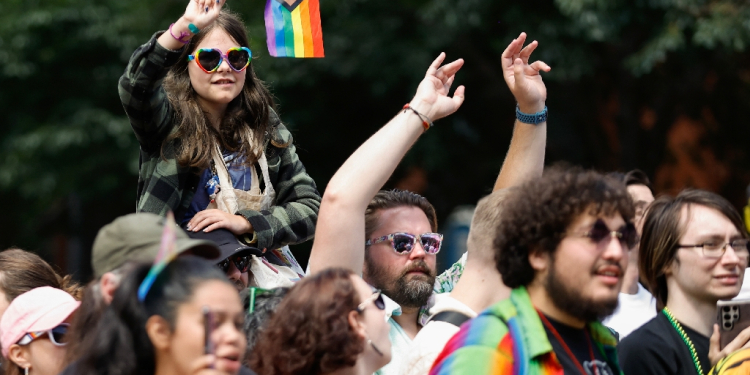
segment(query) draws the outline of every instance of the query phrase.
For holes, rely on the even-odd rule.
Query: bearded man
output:
[[[491,306],[477,317],[463,324],[457,334],[452,337],[434,363],[431,374],[591,374],[608,375],[621,373],[617,360],[615,336],[598,321],[615,311],[624,274],[628,264],[628,250],[633,248],[638,237],[633,223],[634,207],[623,183],[592,171],[556,168],[545,172],[543,177],[523,184],[507,197],[495,240],[496,265],[504,284],[513,289],[510,297]]]

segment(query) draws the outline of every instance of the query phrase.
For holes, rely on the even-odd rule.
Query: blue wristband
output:
[[[189,29],[191,33],[196,34],[200,32],[200,29],[193,24],[191,23],[189,23],[188,28]]]
[[[546,105],[543,110],[534,114],[528,114],[521,112],[519,107],[517,105],[516,110],[516,116],[518,120],[523,123],[537,125],[547,121],[548,114],[548,110]]]

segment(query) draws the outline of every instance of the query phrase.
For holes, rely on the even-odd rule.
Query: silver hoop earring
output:
[[[29,367],[25,367],[24,369],[24,373],[25,375],[29,375]]]

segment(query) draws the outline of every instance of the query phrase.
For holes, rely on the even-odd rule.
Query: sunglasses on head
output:
[[[250,263],[250,259],[251,255],[233,255],[223,260],[217,264],[220,269],[225,273],[229,270],[230,260],[234,264],[237,269],[242,273],[248,272],[248,270]]]
[[[608,240],[612,238],[617,238],[625,249],[631,249],[638,243],[639,239],[635,226],[631,223],[628,223],[622,226],[619,230],[613,231],[606,225],[603,220],[598,219],[584,236],[590,238],[593,242],[598,244],[605,240]]]
[[[362,313],[366,307],[367,303],[371,302],[380,310],[385,310],[385,303],[382,294],[380,290],[374,289],[372,296],[368,298],[360,304],[358,306],[356,310],[358,313]]]
[[[252,57],[252,53],[248,47],[234,47],[227,50],[226,54],[215,48],[205,48],[199,49],[193,54],[188,56],[188,61],[195,60],[199,67],[206,73],[214,73],[225,59],[234,71],[239,72],[245,70],[250,63]]]
[[[366,241],[366,246],[371,246],[371,245],[383,242],[390,241],[392,247],[397,254],[408,254],[413,250],[417,241],[419,241],[425,252],[429,254],[436,254],[440,251],[443,237],[443,235],[436,233],[425,233],[420,235],[416,235],[408,233],[394,233],[382,237],[369,240]]]
[[[59,346],[63,346],[67,345],[66,335],[68,331],[69,325],[68,323],[61,323],[61,324],[49,330],[43,331],[34,332],[30,332],[25,335],[18,341],[18,345],[28,345],[33,341],[46,335],[48,335],[50,340],[54,345]]]

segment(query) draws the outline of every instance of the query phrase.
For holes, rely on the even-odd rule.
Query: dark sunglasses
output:
[[[217,264],[220,269],[225,273],[229,270],[229,262],[231,261],[240,272],[243,273],[247,272],[250,264],[250,259],[251,255],[233,255],[223,260]]]
[[[628,223],[621,227],[619,230],[613,231],[605,224],[603,220],[598,219],[587,233],[583,234],[586,237],[590,238],[593,242],[598,244],[605,240],[608,240],[612,238],[617,238],[620,242],[622,246],[629,250],[638,244],[639,238],[635,227],[632,223]]]
[[[392,247],[397,254],[409,254],[414,248],[416,241],[419,241],[425,251],[429,254],[436,254],[440,251],[443,237],[443,234],[433,233],[426,233],[419,235],[415,235],[408,233],[394,233],[382,237],[369,240],[366,241],[366,246],[371,246],[371,245],[383,242],[390,241]]]
[[[249,64],[252,57],[252,53],[248,47],[234,47],[227,50],[226,55],[216,48],[199,49],[193,54],[188,56],[188,61],[195,60],[199,67],[205,72],[210,74],[216,71],[224,59],[235,72],[240,72],[246,69]]]
[[[68,331],[69,325],[68,323],[62,323],[51,330],[35,332],[30,332],[25,335],[18,341],[18,345],[28,345],[33,341],[46,335],[48,335],[50,340],[54,345],[59,346],[63,346],[67,345],[66,335]]]
[[[375,290],[372,296],[368,298],[360,304],[358,306],[356,310],[358,313],[362,313],[366,307],[366,303],[371,302],[380,310],[385,310],[385,302],[383,298],[382,294],[380,290]]]

